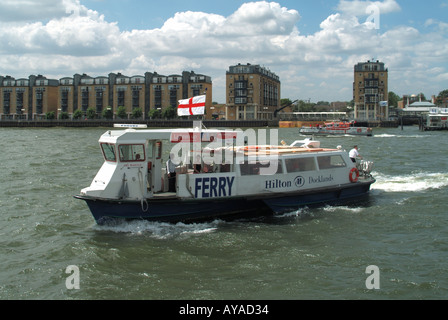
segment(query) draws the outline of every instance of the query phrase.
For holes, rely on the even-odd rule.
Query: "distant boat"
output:
[[[423,128],[425,131],[444,130],[448,130],[448,108],[431,108],[429,112],[429,113],[423,115]]]
[[[74,197],[85,201],[98,225],[117,219],[139,219],[170,222],[191,222],[221,218],[274,214],[294,211],[303,206],[341,202],[366,195],[375,180],[370,174],[373,163],[365,161],[361,167],[352,162],[347,152],[340,149],[321,148],[319,141],[297,141],[290,145],[242,145],[235,145],[243,132],[206,129],[200,131],[193,129],[139,130],[133,129],[108,131],[100,137],[99,144],[105,162],[89,186]],[[186,154],[177,165],[175,178],[168,176],[166,161],[170,152],[181,143],[186,145]],[[193,160],[191,144],[222,141],[221,147],[205,148],[199,151],[202,158]],[[207,150],[209,155],[215,155],[212,162],[203,154]],[[165,148],[173,143],[171,151]],[[224,155],[226,161],[220,161]]]
[[[373,136],[373,132],[372,128],[364,127],[354,127],[355,122],[339,121],[333,121],[331,122],[327,122],[323,125],[319,125],[315,127],[310,126],[308,127],[303,127],[298,131],[304,135],[323,135],[327,136],[338,135],[350,135],[369,136]]]

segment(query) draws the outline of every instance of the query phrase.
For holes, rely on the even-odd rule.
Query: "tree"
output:
[[[64,120],[69,119],[69,114],[67,112],[63,112],[59,115],[59,119]]]
[[[96,117],[96,112],[94,108],[91,107],[86,110],[86,115],[88,119],[95,119]]]
[[[314,103],[306,102],[302,100],[301,99],[298,103],[298,111],[301,112],[313,112],[315,104]]]
[[[82,111],[78,109],[77,111],[76,109],[73,115],[74,120],[75,119],[79,119],[82,118],[83,114],[83,112]]]
[[[162,112],[162,117],[166,119],[172,119],[176,117],[177,115],[177,109],[175,107],[171,106],[167,108]]]
[[[285,106],[292,104],[292,102],[289,98],[285,98],[280,100],[280,104],[282,107]]]
[[[117,115],[120,119],[124,119],[127,118],[126,108],[123,106],[121,106],[117,108]]]
[[[47,112],[46,115],[46,119],[49,120],[54,120],[56,118],[55,113],[54,111],[50,111],[52,112]]]
[[[393,92],[389,92],[388,95],[388,103],[389,107],[398,107],[398,101],[402,100],[401,99],[398,95]]]
[[[439,105],[443,105],[443,104],[447,103],[448,95],[448,89],[440,92],[436,99],[436,103]]]
[[[103,110],[102,115],[103,118],[109,119],[113,119],[113,112],[111,107],[107,107],[107,108]]]
[[[160,119],[162,116],[162,111],[161,113],[160,109],[153,109],[148,112],[148,115],[151,120],[152,119]]]
[[[134,119],[138,119],[142,118],[143,113],[141,108],[134,108],[132,112],[132,118]]]

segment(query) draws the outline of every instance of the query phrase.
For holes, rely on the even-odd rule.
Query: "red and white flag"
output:
[[[203,96],[198,96],[183,100],[179,100],[178,113],[179,116],[201,115],[205,115],[205,107],[206,95],[201,95]]]

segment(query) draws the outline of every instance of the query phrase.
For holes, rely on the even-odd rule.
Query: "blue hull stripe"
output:
[[[165,222],[189,222],[219,218],[223,218],[227,216],[247,214],[254,215],[264,215],[268,213],[282,213],[295,210],[301,207],[319,204],[326,204],[351,199],[365,195],[369,192],[370,186],[374,181],[366,183],[360,183],[349,185],[344,188],[332,188],[299,194],[287,194],[273,198],[266,198],[266,196],[255,197],[199,200],[183,200],[179,199],[163,200],[148,200],[148,205],[142,205],[140,201],[109,201],[76,196],[79,199],[85,200],[97,223],[104,224],[110,219],[140,219]]]

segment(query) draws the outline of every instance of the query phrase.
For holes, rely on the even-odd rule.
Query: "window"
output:
[[[120,145],[119,147],[120,161],[125,162],[141,162],[145,161],[145,153],[144,149],[145,149],[143,144],[139,144],[137,145]]]
[[[260,170],[261,168],[265,168],[267,170],[271,167],[271,163],[266,161],[262,161],[262,162],[257,161],[256,163],[249,163],[245,162],[245,163],[240,165],[240,169],[241,173],[242,176],[253,175],[259,175],[261,174]],[[275,173],[279,174],[283,172],[281,161],[276,161],[278,164],[277,172]],[[274,161],[272,165],[275,165]]]
[[[314,158],[294,158],[290,159],[286,159],[285,161],[286,167],[288,173],[297,172],[315,171],[316,170],[316,166]]]
[[[101,146],[103,154],[103,155],[106,161],[116,162],[115,146],[114,144],[102,143],[101,142]]]
[[[343,158],[339,155],[335,156],[322,156],[318,157],[318,162],[320,170],[335,168],[345,167],[346,165],[345,160],[344,162]]]

